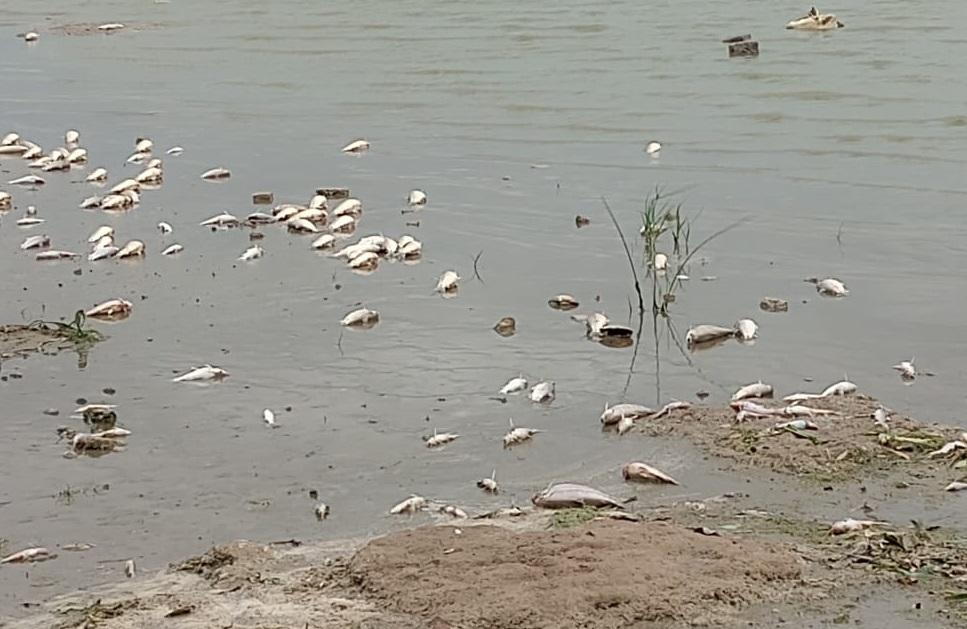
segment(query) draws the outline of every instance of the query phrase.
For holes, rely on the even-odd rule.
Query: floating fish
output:
[[[700,324],[689,329],[686,335],[686,343],[690,346],[703,344],[730,337],[735,335],[735,329],[721,326],[706,324]]]
[[[155,184],[163,181],[163,172],[161,168],[154,166],[156,167],[147,167],[134,178],[138,183],[145,184]]]
[[[815,285],[817,292],[825,296],[840,297],[848,295],[849,291],[842,281],[834,278],[817,279],[819,278],[809,278],[804,281]]]
[[[551,298],[548,302],[548,305],[552,308],[565,311],[574,309],[578,307],[579,303],[573,296],[566,294],[561,294]]]
[[[49,549],[42,547],[33,547],[12,554],[0,559],[0,564],[13,563],[28,563],[45,561],[51,559],[56,558],[56,554],[52,553]]]
[[[21,177],[8,181],[8,185],[21,185],[32,186],[43,185],[47,182],[42,177],[34,175],[26,175]]]
[[[345,153],[360,153],[370,149],[370,142],[363,139],[358,139],[344,146],[341,151]]]
[[[77,130],[71,129],[66,131],[64,136],[65,142],[67,146],[77,145],[80,140],[80,134]]]
[[[623,505],[615,498],[594,488],[574,483],[556,483],[550,485],[546,488],[532,497],[533,504],[538,507],[550,509],[589,507],[610,507],[623,509]]]
[[[528,381],[521,376],[519,376],[509,380],[499,391],[501,395],[508,395],[520,392],[526,389],[528,385]]]
[[[259,258],[264,254],[264,250],[259,245],[255,245],[248,248],[239,256],[238,260],[243,261],[250,261]]]
[[[321,521],[327,519],[330,513],[330,506],[324,503],[320,503],[315,506],[314,511],[317,520]]]
[[[425,192],[418,189],[414,189],[409,192],[407,201],[409,206],[414,206],[425,205],[427,202],[427,196]]]
[[[330,231],[337,233],[349,233],[355,230],[356,224],[356,220],[353,216],[345,215],[336,218],[329,226]]]
[[[398,254],[405,259],[412,259],[421,256],[422,252],[422,243],[411,236],[405,235],[398,240]]]
[[[325,223],[328,217],[328,213],[324,210],[320,209],[306,208],[293,216],[291,220],[300,219],[306,220],[315,223]]]
[[[531,428],[521,427],[516,427],[511,418],[510,423],[510,430],[503,436],[503,444],[505,448],[518,444],[531,439],[535,435],[541,432],[540,430]]]
[[[454,505],[444,505],[439,507],[438,511],[443,514],[448,515],[455,518],[461,519],[465,519],[469,517],[467,513],[462,509]]]
[[[626,464],[622,468],[622,476],[627,481],[651,483],[659,483],[676,485],[680,485],[676,480],[658,469],[642,462],[631,462]]]
[[[734,327],[736,336],[741,340],[746,341],[754,340],[758,335],[758,326],[754,320],[750,319],[742,319],[737,321]]]
[[[182,252],[185,248],[181,245],[176,243],[169,246],[162,251],[160,255],[166,256],[173,255]]]
[[[379,256],[371,252],[365,252],[353,258],[349,262],[349,266],[354,269],[372,270],[377,267],[379,260]]]
[[[543,403],[550,403],[555,397],[555,383],[548,381],[542,381],[532,387],[529,394],[529,399],[534,402]]]
[[[204,180],[214,180],[230,178],[231,173],[228,169],[221,167],[216,167],[202,173],[200,177]]]
[[[263,409],[263,420],[266,425],[273,428],[277,427],[277,425],[274,412],[270,409]]]
[[[653,156],[657,156],[661,150],[662,146],[660,142],[656,141],[651,141],[646,144],[644,151],[648,154]]]
[[[169,223],[165,222],[158,222],[157,227],[162,234],[165,235],[172,233],[173,229]]]
[[[105,236],[113,235],[115,231],[113,227],[105,225],[96,229],[91,235],[88,239],[88,243],[93,243],[98,241]]]
[[[667,270],[668,262],[668,258],[666,254],[661,253],[657,253],[654,258],[653,263],[653,268],[657,271],[663,271]]]
[[[495,325],[493,329],[499,335],[503,337],[508,337],[513,336],[516,332],[516,320],[512,317],[502,317]]]
[[[397,504],[390,509],[389,513],[393,515],[406,514],[414,514],[426,508],[427,504],[426,499],[421,496],[415,495],[411,495],[411,496]]]
[[[27,238],[21,243],[20,248],[22,250],[27,250],[35,248],[42,248],[50,246],[50,238],[46,235],[35,235]]]
[[[454,271],[445,271],[439,279],[435,289],[437,292],[444,293],[454,293],[458,288],[458,281],[462,278]]]
[[[86,182],[102,182],[106,180],[108,176],[108,172],[105,168],[99,167],[90,172],[85,179]]]
[[[276,216],[262,212],[254,212],[246,215],[245,222],[248,224],[268,224],[276,222],[279,220]]]
[[[220,380],[229,376],[228,372],[220,368],[207,364],[193,369],[173,379],[172,382],[190,382],[197,381]]]
[[[124,28],[126,26],[121,23],[106,23],[98,26],[98,30],[105,32],[113,32]]]
[[[214,216],[200,223],[201,226],[235,226],[239,225],[239,219],[230,213],[224,212]]]
[[[308,206],[309,209],[327,209],[328,201],[327,196],[320,194],[315,194],[310,200]]]
[[[310,221],[302,218],[293,217],[286,221],[286,226],[289,231],[296,232],[319,233],[320,229]]]
[[[63,250],[52,250],[36,253],[35,259],[39,261],[44,261],[57,260],[80,257],[80,254]]]
[[[10,132],[3,137],[0,141],[0,146],[7,146],[16,145],[21,142],[21,136],[14,132]]]
[[[912,358],[908,361],[903,361],[891,367],[900,373],[901,378],[907,380],[911,380],[915,379],[917,372],[913,362]]]
[[[336,241],[335,237],[331,234],[324,234],[316,238],[311,244],[312,249],[322,249],[329,248],[334,246]]]
[[[91,308],[85,312],[85,316],[93,318],[103,317],[108,318],[123,315],[127,315],[133,310],[133,304],[127,300],[116,298],[101,303]]]
[[[66,161],[71,164],[75,164],[86,163],[88,158],[88,151],[83,148],[76,148],[67,155]]]
[[[39,38],[39,34],[35,32],[32,31],[25,33],[23,37],[26,42],[36,42]]]
[[[618,423],[622,417],[628,417],[632,419],[638,419],[647,417],[653,413],[653,409],[639,404],[627,403],[621,403],[611,406],[606,404],[600,418],[601,423],[605,425],[612,425]]]
[[[0,156],[11,156],[24,155],[30,150],[29,146],[19,145],[0,145]]]
[[[146,248],[144,242],[137,240],[130,240],[117,252],[116,257],[120,258],[144,256],[146,252]]]
[[[761,382],[761,380],[757,382],[740,387],[732,396],[730,400],[735,401],[753,398],[772,398],[774,390],[772,386]]]
[[[148,152],[135,151],[125,159],[125,164],[142,164],[150,158],[150,153]]]
[[[439,434],[435,429],[433,435],[425,439],[426,447],[431,448],[438,447],[456,440],[460,435],[448,432],[440,433]]]
[[[154,144],[150,139],[146,138],[137,138],[135,145],[135,151],[143,153],[149,153],[153,148]]]
[[[944,491],[952,492],[961,491],[967,489],[967,482],[953,481],[944,487]]]
[[[491,477],[478,480],[476,484],[477,487],[489,493],[494,494],[499,493],[499,487],[496,481],[496,469],[493,469]]]
[[[103,199],[99,196],[96,195],[85,198],[79,205],[79,209],[89,209],[98,208],[102,205]]]
[[[339,323],[343,326],[370,326],[375,325],[379,320],[379,314],[377,311],[361,308],[347,314]]]
[[[355,198],[347,198],[339,203],[332,211],[332,215],[335,217],[348,216],[358,217],[362,212],[363,208],[360,200]]]
[[[786,29],[802,30],[813,30],[817,31],[834,30],[846,26],[837,19],[835,15],[831,14],[822,14],[813,6],[807,15],[790,21],[785,26]]]
[[[166,151],[166,154],[172,156],[179,156],[184,152],[184,148],[180,146],[173,146]]]
[[[38,145],[30,143],[28,146],[28,150],[21,155],[22,158],[26,160],[33,160],[39,157],[43,154],[43,149]]]

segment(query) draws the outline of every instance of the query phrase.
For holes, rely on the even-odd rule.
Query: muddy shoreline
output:
[[[631,439],[683,433],[716,459],[739,468],[763,468],[791,477],[807,492],[838,491],[845,515],[877,521],[878,525],[845,535],[830,535],[830,523],[801,512],[781,512],[747,494],[737,493],[644,505],[634,496],[622,512],[586,508],[551,511],[530,507],[470,512],[470,519],[456,519],[434,512],[413,516],[406,529],[371,539],[321,543],[287,540],[269,543],[239,542],[215,547],[157,574],[37,603],[24,602],[24,618],[1,626],[29,629],[36,627],[100,627],[120,629],[148,626],[265,628],[281,626],[340,627],[547,627],[774,626],[783,622],[835,623],[880,619],[892,627],[914,621],[925,626],[958,626],[967,620],[967,540],[961,530],[924,521],[892,522],[878,518],[872,506],[852,507],[853,492],[842,491],[852,476],[880,477],[902,490],[908,479],[939,484],[960,473],[957,462],[928,456],[942,441],[957,436],[955,430],[894,416],[887,428],[872,430],[869,415],[879,404],[859,395],[815,401],[814,407],[833,411],[812,439],[772,433],[773,418],[735,424],[728,408],[694,407],[651,422],[641,421]],[[866,608],[860,602],[889,592],[893,606]]]

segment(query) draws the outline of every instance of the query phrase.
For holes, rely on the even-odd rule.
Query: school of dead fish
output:
[[[198,223],[213,230],[279,224],[292,234],[313,234],[310,250],[336,250],[329,257],[344,260],[349,268],[362,273],[373,272],[383,260],[411,262],[421,259],[423,244],[407,233],[394,240],[381,234],[368,235],[350,244],[343,242],[355,231],[364,209],[361,200],[349,197],[332,206],[326,196],[315,194],[304,204],[280,203],[267,212],[253,212],[242,218],[224,211]],[[807,406],[809,400],[855,393],[858,387],[844,378],[818,393],[796,393],[784,397],[782,405],[772,406],[761,403],[775,394],[772,386],[759,381],[741,387],[730,397],[736,423],[750,418],[777,417],[776,430],[820,430],[815,418],[835,419],[835,412]],[[119,180],[102,195],[86,195],[79,203],[80,209],[118,215],[137,209],[144,194],[159,188],[165,181],[165,166],[149,138],[138,138],[123,164],[142,167],[139,173]],[[0,156],[22,157],[27,167],[45,173],[68,173],[85,168],[89,161],[88,150],[80,146],[81,134],[72,128],[65,133],[63,145],[47,150],[11,131],[0,140]],[[67,455],[121,450],[130,431],[116,425],[116,405],[88,404],[76,409],[74,415],[102,429],[84,433],[65,428],[59,431],[70,443]],[[549,509],[586,506],[622,509],[622,501],[591,487],[573,483],[553,483],[532,497],[534,505]],[[688,402],[672,401],[657,411],[644,405],[624,402],[605,406],[599,422],[621,435],[629,431],[639,419],[656,419],[690,406]],[[102,225],[86,238],[88,262],[147,256],[144,240],[128,239],[118,246],[114,226]],[[758,338],[759,325],[747,317],[730,326],[706,324],[691,326],[685,337],[689,348],[733,338],[748,344]],[[534,404],[549,404],[556,398],[556,384],[543,380],[528,389],[528,380],[519,373],[498,390],[505,397],[526,392]],[[23,251],[35,251],[37,261],[79,259],[82,254],[70,249],[53,249],[53,239],[47,233],[27,235],[19,247]],[[390,515],[414,514],[435,505],[438,512],[452,518],[469,517],[459,506],[432,501],[414,493],[389,509]],[[602,312],[571,317],[586,325],[588,338],[630,337],[634,330],[613,322]],[[628,482],[679,485],[673,477],[647,463],[636,461],[622,465],[621,476]],[[837,18],[812,8],[806,16],[790,21],[785,28],[799,30],[830,30],[844,27]],[[133,304],[117,296],[86,309],[85,316],[96,319],[117,319],[131,315]],[[230,375],[225,369],[208,364],[190,368],[171,380],[180,383],[219,381]],[[45,547],[31,547],[0,558],[0,564],[46,561],[58,556]],[[501,440],[504,448],[525,444],[543,431],[538,428],[516,426],[512,419]],[[373,327],[380,319],[379,312],[364,307],[348,312],[339,324],[348,327]],[[807,278],[822,296],[845,298],[850,290],[838,278]],[[831,524],[829,535],[841,535],[880,526],[886,522],[848,518]],[[434,289],[443,296],[454,296],[462,279],[455,270],[442,272]],[[105,189],[111,173],[100,165],[83,176],[83,184]],[[436,449],[455,442],[460,434],[435,431],[424,439],[427,448]],[[47,184],[43,175],[26,174],[8,180],[7,185],[37,189]],[[46,223],[31,204],[15,225],[27,230]],[[579,308],[579,301],[570,294],[559,294],[547,301],[552,308],[565,311]],[[967,449],[967,432],[931,453],[930,457],[943,457],[958,449]],[[919,374],[911,358],[892,366],[906,382],[914,380]],[[219,165],[199,174],[203,181],[229,180],[232,171]],[[255,262],[267,253],[259,244],[253,244],[238,255],[239,262]],[[359,156],[372,148],[366,139],[357,139],[342,147],[342,153]],[[493,495],[500,492],[495,468],[490,476],[475,481],[478,488]],[[414,188],[406,197],[406,203],[414,209],[428,204],[427,192]],[[13,208],[13,193],[0,189],[0,216]],[[659,252],[650,263],[656,273],[668,270],[668,255]],[[181,244],[161,242],[160,255],[173,256],[185,250]],[[317,520],[327,520],[331,511],[327,503],[318,503],[314,510]],[[887,426],[889,411],[880,407],[872,416],[878,426]],[[267,408],[261,415],[266,426],[277,428],[276,414]],[[661,142],[651,141],[644,152],[656,159],[662,150]],[[163,238],[176,231],[170,222],[160,221],[157,227]],[[967,482],[954,481],[945,487],[945,491],[967,490]],[[118,22],[98,26],[106,34],[125,28]],[[174,158],[185,152],[182,146],[171,146],[163,154]],[[514,319],[507,317],[494,328],[513,331]],[[28,43],[38,42],[39,35],[31,30],[21,36]],[[125,562],[125,575],[135,577],[134,560]],[[76,550],[70,543],[62,549]]]

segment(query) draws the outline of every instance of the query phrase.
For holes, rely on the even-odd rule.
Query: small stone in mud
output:
[[[314,500],[318,499],[318,491],[314,489],[310,489],[308,493],[309,497]]]
[[[76,405],[84,405],[88,403],[87,399],[80,397],[75,400]]]
[[[577,228],[581,228],[590,224],[590,219],[580,215],[575,216],[575,223]]]
[[[50,416],[55,416],[59,415],[59,410],[54,408],[48,408],[43,411],[43,414]]]
[[[274,200],[274,196],[272,192],[257,192],[253,194],[253,204],[259,205],[262,204],[271,204]]]
[[[79,276],[83,273],[82,269],[78,268],[73,271],[73,273],[75,276]]]
[[[782,299],[771,297],[764,297],[760,302],[760,309],[767,312],[788,312],[788,301]]]
[[[703,400],[709,397],[710,393],[707,391],[702,390],[696,393],[696,397],[699,399]]]

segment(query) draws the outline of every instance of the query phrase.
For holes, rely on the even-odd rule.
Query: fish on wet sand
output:
[[[532,497],[532,501],[535,506],[548,509],[555,509],[585,507],[608,507],[623,509],[622,503],[615,498],[599,490],[584,485],[573,483],[553,483]]]
[[[832,536],[845,534],[857,531],[865,530],[877,526],[889,525],[888,522],[869,520],[857,520],[852,518],[848,518],[833,523],[827,533]]]
[[[843,282],[835,278],[806,278],[805,282],[814,284],[817,290],[821,295],[833,297],[842,297],[848,295],[849,291]]]
[[[623,435],[631,430],[634,426],[634,419],[626,416],[622,416],[619,420],[616,425],[616,430],[619,436]]]
[[[746,318],[738,320],[734,327],[736,337],[743,341],[751,341],[757,338],[758,334],[758,325],[754,320]]]
[[[311,248],[316,249],[323,249],[330,248],[334,246],[336,242],[336,238],[331,234],[323,234],[314,240],[311,244]]]
[[[391,508],[389,513],[393,515],[408,514],[414,514],[425,509],[427,505],[427,501],[424,497],[417,495],[412,495]]]
[[[764,384],[761,380],[741,387],[731,396],[731,401],[736,401],[755,398],[772,398],[774,391],[772,385]]]
[[[462,509],[454,505],[447,504],[439,507],[438,511],[443,514],[459,519],[466,519],[470,516]]]
[[[46,234],[43,235],[37,235],[28,237],[21,243],[20,248],[22,250],[27,250],[35,248],[40,248],[49,247],[51,240]]]
[[[44,547],[31,547],[6,556],[0,559],[0,564],[15,563],[28,563],[45,561],[50,559],[54,559],[57,555],[53,553],[48,549]]]
[[[250,261],[259,258],[264,254],[264,250],[259,245],[255,245],[246,249],[238,258],[238,260],[243,261]]]
[[[146,255],[146,248],[145,243],[139,240],[130,240],[117,252],[116,256],[117,258],[142,257]]]
[[[418,189],[414,189],[409,192],[407,200],[408,205],[413,206],[418,206],[425,205],[428,199],[426,193],[422,190]]]
[[[529,399],[534,402],[539,403],[548,403],[554,400],[556,394],[555,387],[555,383],[550,381],[542,381],[532,387],[529,394]]]
[[[490,477],[481,479],[476,482],[477,487],[488,493],[495,494],[499,493],[499,487],[496,478],[496,469],[494,469]]]
[[[324,503],[318,503],[313,510],[317,520],[322,521],[328,518],[330,514],[330,508],[328,504]]]
[[[192,369],[185,373],[172,379],[173,382],[198,382],[218,380],[224,379],[230,375],[226,370],[209,364],[207,364]]]
[[[691,408],[692,404],[686,401],[673,400],[673,401],[667,403],[660,409],[647,417],[650,420],[655,420],[667,415],[674,411]]]
[[[805,16],[791,20],[784,26],[788,30],[801,30],[822,31],[839,29],[845,26],[834,14],[823,14],[816,9],[816,7],[812,7],[809,12]]]
[[[670,476],[658,469],[642,462],[629,462],[622,467],[622,476],[627,481],[633,482],[654,483],[678,485],[680,483]]]
[[[641,419],[653,414],[654,410],[641,404],[627,403],[621,403],[611,406],[606,404],[600,418],[601,423],[607,426],[617,424],[623,416],[633,419]]]
[[[85,316],[93,318],[109,318],[122,316],[130,314],[133,308],[133,304],[129,301],[119,298],[114,298],[98,304],[84,312]]]
[[[448,270],[441,275],[437,283],[435,290],[440,293],[454,293],[458,288],[458,283],[461,278],[455,271]]]
[[[114,228],[110,226],[105,225],[98,228],[90,235],[88,239],[88,243],[96,243],[104,237],[113,235],[115,232]]]
[[[39,261],[48,261],[68,259],[80,257],[80,254],[74,252],[63,250],[50,250],[37,253],[35,259]]]
[[[446,432],[440,433],[439,434],[435,429],[433,435],[425,438],[425,443],[428,448],[433,448],[441,446],[456,440],[461,436],[459,434]]]
[[[380,316],[377,311],[365,308],[360,308],[349,313],[340,321],[340,325],[348,327],[359,326],[359,327],[375,325],[379,320]]]
[[[265,408],[262,413],[263,421],[266,425],[272,428],[276,428],[277,426],[275,413],[271,409]]]
[[[529,440],[535,435],[543,431],[538,429],[523,427],[517,427],[511,418],[509,431],[503,437],[503,444],[505,448],[522,443]]]

